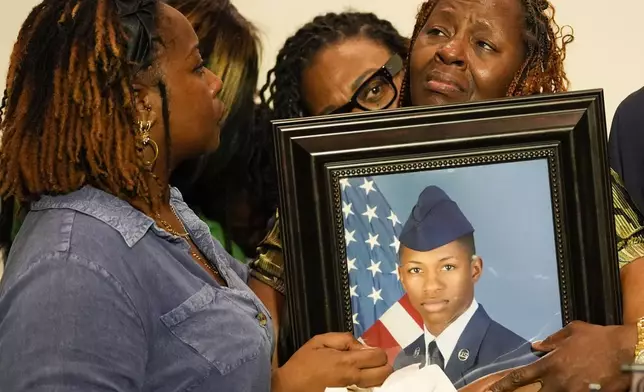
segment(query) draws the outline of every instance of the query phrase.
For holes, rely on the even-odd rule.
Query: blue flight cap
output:
[[[432,185],[425,188],[419,198],[403,228],[399,239],[401,245],[413,250],[423,252],[432,250],[454,241],[465,235],[473,233],[474,228],[455,202],[440,188]]]

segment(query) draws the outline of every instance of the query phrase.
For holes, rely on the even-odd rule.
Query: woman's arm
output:
[[[487,392],[492,385],[511,372],[514,368],[497,372],[486,376],[479,379],[474,382],[463,387],[458,390],[460,392]],[[535,392],[539,391],[541,387],[541,383],[535,383],[522,387],[515,390],[515,392]]]
[[[271,315],[273,323],[275,340],[275,347],[277,347],[279,337],[280,317],[283,307],[284,299],[285,299],[284,295],[279,292],[268,285],[250,276],[248,284],[251,289],[259,298],[266,307]],[[273,358],[273,367],[278,368],[277,350],[274,351]]]
[[[624,324],[636,324],[640,318],[644,317],[644,287],[642,283],[644,275],[644,256],[631,262],[623,267],[620,272],[622,289],[623,311],[623,320]]]
[[[642,285],[644,273],[644,217],[634,206],[619,175],[611,169],[612,181],[613,208],[616,230],[617,246],[619,258],[620,274],[622,290],[624,324],[635,324],[640,318],[644,317],[644,291]]]
[[[251,275],[248,282],[249,286],[265,305],[270,313],[272,318],[275,334],[275,347],[278,347],[280,320],[281,315],[285,298],[284,271],[284,260],[281,240],[279,215],[276,211],[271,230],[258,246],[257,253],[257,257],[250,265],[251,271]],[[278,365],[277,349],[275,350],[273,357],[273,365],[275,369]]]

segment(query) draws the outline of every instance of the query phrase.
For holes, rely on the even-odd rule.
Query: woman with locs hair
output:
[[[315,337],[296,352],[282,367],[271,366],[274,338],[271,316],[254,291],[260,281],[254,277],[267,273],[260,262],[249,267],[232,258],[210,234],[208,228],[169,185],[170,173],[183,162],[213,151],[218,147],[223,106],[218,97],[222,81],[203,65],[197,37],[188,20],[174,8],[154,0],[45,0],[34,8],[22,26],[11,56],[0,128],[0,196],[31,204],[14,242],[0,286],[0,386],[11,392],[65,390],[100,391],[323,391],[325,387],[355,384],[366,387],[381,384],[391,370],[383,350],[367,348],[348,335],[331,333]]]
[[[254,100],[258,75],[260,43],[255,26],[244,18],[228,0],[172,0],[166,2],[187,16],[200,39],[200,49],[205,59],[205,66],[223,79],[221,98],[225,108],[222,124],[220,147],[215,152],[184,162],[173,171],[170,183],[177,187],[188,204],[209,226],[211,234],[238,260],[245,261],[254,255],[256,246],[267,231],[266,224],[276,204],[277,190],[270,182],[269,176],[260,174],[267,171],[266,157],[258,152],[266,139],[265,132],[258,132],[254,122]],[[7,250],[29,207],[11,202],[6,202],[7,218],[5,222],[0,222],[0,240]]]

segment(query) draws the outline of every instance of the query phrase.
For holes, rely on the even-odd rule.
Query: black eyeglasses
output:
[[[361,84],[348,102],[339,108],[331,112],[330,114],[348,113],[357,108],[366,111],[379,110],[388,108],[395,102],[398,96],[398,92],[393,79],[403,69],[403,59],[396,53],[377,71],[371,77]]]

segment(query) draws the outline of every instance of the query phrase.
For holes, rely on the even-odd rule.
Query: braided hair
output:
[[[551,3],[547,0],[519,0],[523,8],[525,21],[524,40],[527,49],[525,61],[517,72],[508,89],[506,96],[522,96],[543,93],[554,93],[568,90],[569,81],[564,70],[565,50],[567,45],[575,39],[571,33],[564,34],[554,19],[555,11]],[[439,0],[428,0],[423,3],[419,9],[411,41],[410,49],[406,62],[406,71],[401,89],[401,106],[408,106],[412,105],[409,85],[410,81],[409,62],[416,40]]]
[[[295,118],[309,115],[302,94],[302,74],[307,65],[322,48],[349,38],[362,37],[371,39],[388,48],[390,52],[406,57],[408,49],[408,40],[401,35],[388,20],[379,19],[374,13],[347,12],[343,13],[329,13],[315,17],[312,21],[306,24],[287,40],[285,44],[278,54],[275,67],[268,72],[267,81],[260,91],[262,105],[274,107],[273,117],[278,119]]]
[[[150,50],[145,59],[135,65],[128,56],[128,38],[114,0],[79,1],[75,0],[44,0],[31,11],[22,26],[12,52],[0,112],[0,199],[4,199],[0,222],[0,246],[6,245],[11,206],[36,200],[42,195],[68,194],[87,184],[118,196],[135,197],[146,202],[153,211],[159,207],[163,196],[151,191],[148,182],[151,174],[144,163],[143,146],[134,129],[137,114],[132,83],[137,75],[160,81],[162,77],[154,61],[156,50]],[[169,135],[167,101],[164,85],[158,81],[164,105],[165,135]],[[159,37],[153,37],[154,45],[162,44]],[[152,2],[151,7],[158,11],[158,3]]]

